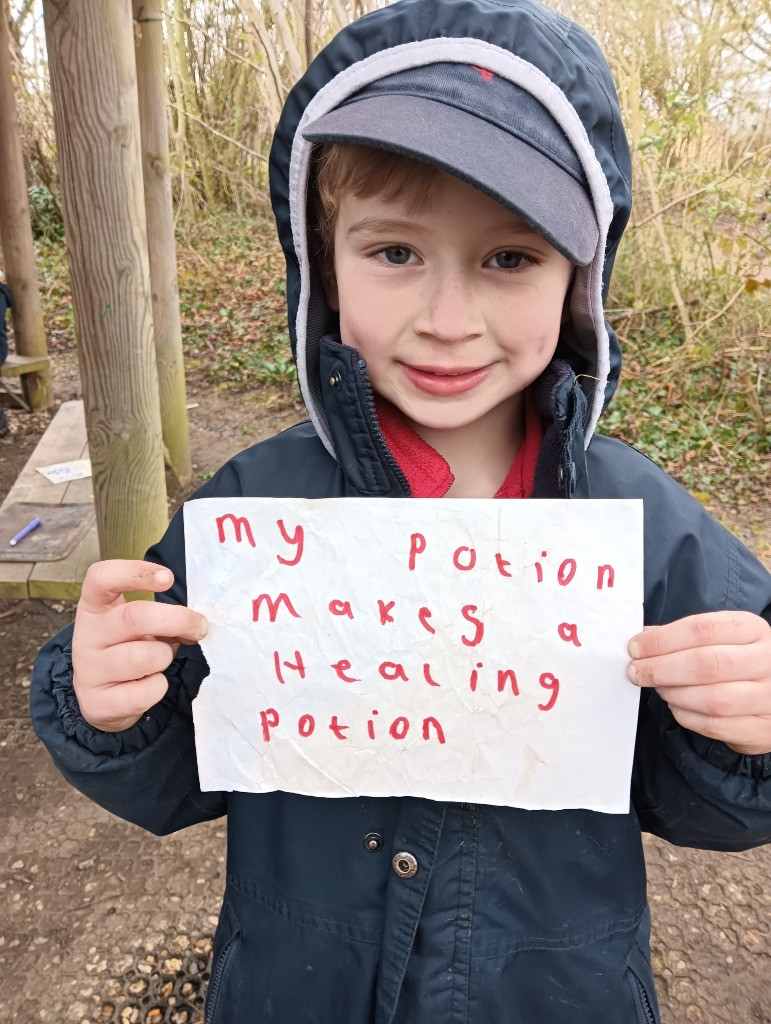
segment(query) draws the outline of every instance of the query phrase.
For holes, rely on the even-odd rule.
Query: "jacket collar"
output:
[[[364,362],[355,350],[342,344],[336,335],[327,335],[321,340],[319,361],[321,395],[339,464],[353,490],[362,495],[404,497],[412,494],[408,480],[390,449],[379,424],[374,396]],[[586,406],[586,399],[569,364],[556,358],[530,389],[535,412],[547,425],[538,453],[532,496],[538,498],[589,497],[589,483],[586,468],[583,425]]]
[[[415,432],[404,417],[390,402],[376,398],[376,409],[379,425],[385,441],[407,479],[413,497],[432,498],[444,496],[455,480],[449,465],[442,455]],[[525,395],[525,438],[504,481],[494,496],[498,498],[523,498],[532,496],[536,466],[543,435],[543,427],[529,394]]]

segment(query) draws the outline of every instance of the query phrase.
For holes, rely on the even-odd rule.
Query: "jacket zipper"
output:
[[[216,1018],[215,1012],[218,999],[219,988],[232,951],[233,946],[238,936],[234,935],[227,943],[223,949],[214,972],[211,979],[207,996],[207,1006],[204,1024],[215,1024]]]
[[[359,372],[366,365],[363,360],[359,360],[355,375],[355,382],[365,415],[370,427],[374,427],[374,434],[383,459],[396,478],[403,490],[405,496],[412,496],[407,479],[390,451],[380,429],[377,416],[373,390],[368,378]]]
[[[637,987],[645,1016],[646,1024],[656,1024],[654,1015],[645,989],[641,981],[633,973],[633,977]]]

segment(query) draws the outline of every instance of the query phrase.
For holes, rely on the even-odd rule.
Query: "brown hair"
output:
[[[310,214],[313,250],[323,274],[332,272],[334,264],[334,230],[341,197],[347,193],[359,197],[379,196],[388,201],[398,198],[404,201],[409,213],[421,210],[430,204],[439,169],[398,153],[350,143],[323,143],[314,150],[311,173]]]

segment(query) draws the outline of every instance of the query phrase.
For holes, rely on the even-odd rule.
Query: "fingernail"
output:
[[[635,685],[639,685],[638,678],[638,673],[636,665],[633,662],[628,665],[627,670],[627,674],[630,681]]]
[[[208,634],[208,622],[204,619],[202,623],[200,631],[199,640],[204,639]]]
[[[637,638],[633,638],[629,641],[628,648],[628,652],[632,658],[638,659],[641,655],[641,651],[639,643]]]
[[[158,584],[163,585],[167,585],[172,581],[173,577],[172,573],[166,569],[161,569],[155,572],[155,579]]]

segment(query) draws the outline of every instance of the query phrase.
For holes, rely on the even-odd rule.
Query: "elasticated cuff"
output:
[[[751,755],[743,754],[733,750],[721,741],[711,739],[689,731],[687,735],[691,746],[697,755],[704,760],[730,775],[745,777],[757,781],[771,779],[771,752],[758,755]]]
[[[113,733],[100,730],[89,724],[82,716],[73,685],[71,642],[63,650],[52,671],[52,693],[65,734],[74,739],[83,747],[97,755],[119,756],[140,751],[155,741],[166,726],[176,706],[180,687],[180,674],[186,658],[173,662],[165,674],[169,683],[169,687],[163,699],[147,711],[135,725],[125,731]]]

